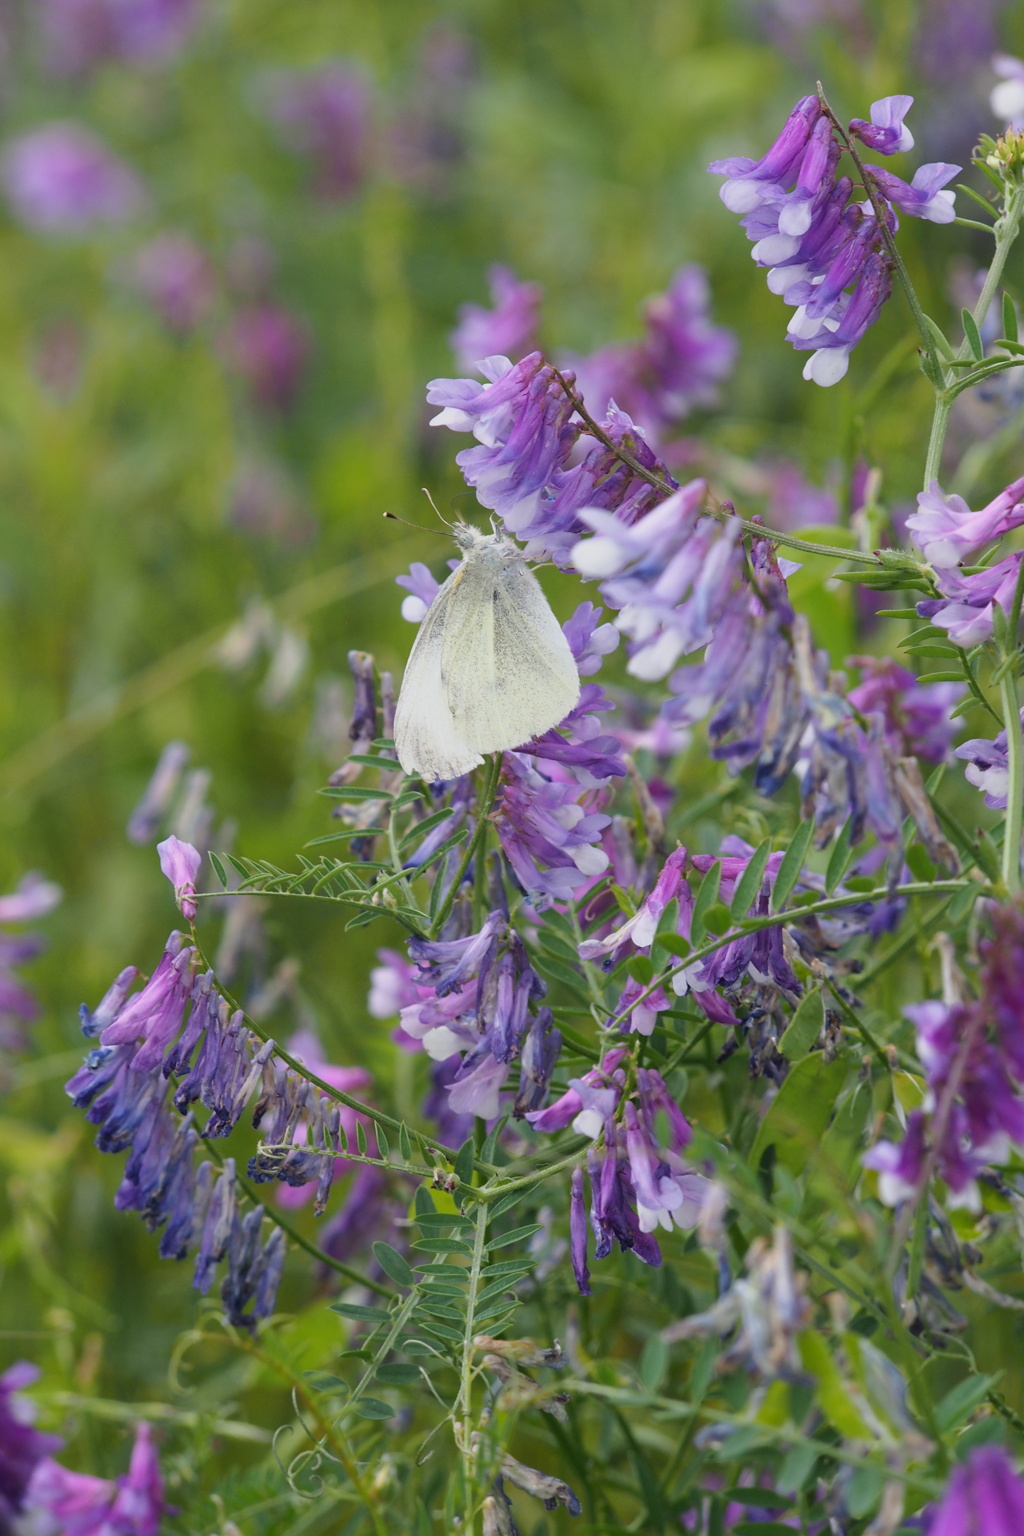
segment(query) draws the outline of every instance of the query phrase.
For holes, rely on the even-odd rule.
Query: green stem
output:
[[[1017,237],[1024,206],[1024,189],[1018,189],[1012,194],[1004,212],[997,220],[993,230],[996,242],[992,260],[972,316],[976,326],[980,332],[1001,278],[1009,252]],[[945,387],[937,389],[935,407],[924,469],[924,489],[927,490],[933,479],[938,479],[952,402],[961,391],[963,386],[950,390],[948,377],[940,371]],[[956,361],[964,361],[970,354],[970,344],[966,337],[956,352]],[[1007,366],[1020,366],[1009,360]]]
[[[1024,815],[1024,750],[1015,667],[1007,665],[1000,680],[1000,694],[1007,741],[1007,763],[1008,767],[1007,804],[1002,857],[1003,881],[1010,896],[1016,898],[1021,893],[1021,840]],[[1024,561],[1020,569],[1024,572]]]
[[[431,938],[435,939],[441,933],[454,905],[460,886],[485,835],[488,821],[497,793],[503,754],[497,751],[490,760],[485,779],[477,801],[477,821],[473,834],[468,842],[447,893],[438,910],[431,928]]]
[[[474,1374],[473,1365],[476,1305],[484,1259],[488,1214],[487,1204],[481,1203],[478,1207],[472,1257],[468,1280],[460,1378],[460,1388],[455,1411],[458,1415],[461,1427],[457,1436],[462,1458],[465,1501],[462,1530],[465,1536],[475,1536],[476,1525],[475,1514],[476,1501],[474,1493],[476,1452],[474,1440],[472,1417],[472,1390]]]

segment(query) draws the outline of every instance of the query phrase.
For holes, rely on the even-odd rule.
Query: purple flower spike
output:
[[[933,1514],[927,1528],[928,1536],[1016,1536],[1024,1527],[1024,1482],[1015,1472],[1005,1452],[1000,1446],[979,1446],[969,1453],[965,1462],[954,1470],[947,1492]]]
[[[907,518],[907,527],[926,560],[938,567],[954,567],[990,542],[1024,523],[1024,476],[1014,481],[981,511],[972,512],[961,497],[954,494],[944,495],[937,480],[933,480],[928,489],[918,495],[918,511]]]
[[[13,893],[0,897],[0,923],[6,924],[32,921],[45,915],[58,905],[62,898],[61,888],[37,872],[30,872],[24,876]]]
[[[314,192],[325,201],[343,201],[357,194],[368,171],[371,103],[370,90],[360,70],[343,61],[334,61],[310,72],[286,72],[271,84],[270,112],[288,146],[312,164]]]
[[[482,358],[502,355],[514,359],[531,350],[535,343],[539,309],[544,292],[538,284],[519,281],[509,268],[498,265],[489,269],[488,278],[494,308],[489,310],[475,304],[465,304],[459,308],[459,323],[449,339],[459,367],[471,371]]]
[[[25,1501],[26,1512],[31,1516],[33,1529],[58,1530],[66,1536],[158,1536],[167,1508],[164,1496],[163,1480],[149,1425],[144,1422],[137,1426],[128,1472],[113,1481],[70,1471],[51,1459],[41,1462],[35,1471]]]
[[[34,130],[8,143],[3,153],[0,176],[14,214],[30,231],[47,234],[83,234],[98,225],[124,222],[140,210],[145,200],[142,186],[135,174],[89,131],[72,122],[55,122]]]
[[[216,283],[209,259],[203,248],[187,234],[168,231],[144,245],[135,256],[133,276],[138,290],[156,311],[168,330],[184,336],[194,330],[209,313],[216,299]]]
[[[969,576],[963,576],[958,569],[939,569],[936,573],[937,584],[943,596],[938,599],[925,599],[917,604],[917,613],[946,631],[954,644],[968,649],[991,639],[994,632],[994,610],[997,605],[1007,614],[1011,608],[1022,554],[1016,553]]]
[[[189,761],[190,751],[185,742],[171,741],[164,748],[141,800],[133,811],[126,830],[127,837],[133,844],[144,845],[151,842],[156,835],[176,793],[183,769]]]
[[[954,191],[942,190],[961,170],[962,166],[938,162],[919,166],[910,185],[891,173],[875,166],[865,167],[882,194],[903,213],[940,224],[952,223],[956,216]]]
[[[202,855],[191,844],[181,841],[173,834],[157,846],[161,871],[174,887],[175,901],[183,916],[190,922],[194,919],[197,911],[195,882],[202,862]]]
[[[908,95],[895,95],[875,101],[870,107],[870,123],[858,118],[850,121],[849,130],[852,135],[858,138],[870,149],[886,155],[909,151],[914,145],[914,137],[904,123],[904,119],[915,99]]]

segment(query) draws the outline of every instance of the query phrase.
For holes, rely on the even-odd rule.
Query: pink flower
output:
[[[172,835],[157,845],[161,870],[174,887],[176,904],[184,917],[191,922],[195,917],[197,909],[195,884],[202,861],[202,856],[194,846]]]

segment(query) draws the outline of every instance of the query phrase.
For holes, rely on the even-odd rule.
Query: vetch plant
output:
[[[581,680],[578,701],[558,724],[440,783],[398,763],[393,677],[354,650],[352,752],[324,788],[335,822],[286,868],[241,852],[201,849],[172,833],[156,849],[183,922],[158,957],[135,956],[81,1021],[89,1052],[66,1086],[104,1152],[125,1157],[116,1207],[138,1213],[166,1258],[185,1260],[205,1304],[181,1354],[231,1350],[288,1383],[295,1417],[276,1437],[281,1484],[304,1498],[345,1501],[352,1531],[549,1532],[578,1517],[587,1529],[967,1535],[979,1510],[993,1530],[1017,1529],[1021,1417],[965,1345],[957,1292],[1017,1314],[1024,1165],[1021,620],[1024,477],[968,500],[943,481],[945,428],[955,398],[1024,357],[1011,300],[993,351],[979,341],[1024,212],[1024,142],[1013,128],[978,148],[993,259],[959,342],[923,312],[899,249],[899,216],[953,222],[952,165],[922,165],[909,182],[863,159],[910,152],[909,95],[889,96],[844,128],[820,91],[804,96],[765,155],[714,163],[774,290],[795,310],[788,335],[814,385],[836,385],[898,280],[936,407],[907,547],[865,537],[834,544],[773,528],[717,494],[712,475],[676,479],[644,421],[538,351],[481,357],[474,377],[431,381],[432,425],[465,441],[455,460],[491,527],[520,556],[557,565],[577,604],[554,637]],[[365,1009],[402,1063],[400,1099],[359,1061],[331,1064],[310,1032],[282,1044],[212,939],[219,907],[255,897],[322,906],[336,943],[374,923],[383,938]],[[664,431],[725,377],[733,343],[707,324],[704,279],[683,269],[621,374]],[[903,659],[829,656],[801,604],[801,563],[828,560],[829,579],[891,594]],[[467,307],[454,340],[461,358],[481,335],[530,345],[539,293],[497,268],[494,314]],[[356,188],[319,129],[362,103],[357,89],[279,108],[341,197]],[[282,1303],[290,1267],[315,1274],[339,1326],[336,1352],[316,1359]],[[72,1477],[44,1460],[16,1489],[14,1508],[62,1510]],[[173,743],[132,825],[153,841],[184,749]],[[438,575],[419,562],[397,579],[405,618],[420,623],[438,593]],[[454,671],[439,648],[423,660],[422,686],[455,716]],[[110,1517],[142,1481],[149,1431],[140,1432],[139,1469],[93,1493]],[[998,812],[981,829],[963,825],[964,779]],[[514,625],[493,646],[496,697],[513,663]],[[163,1499],[159,1471],[149,1467],[149,1514]],[[697,798],[687,780],[700,764],[711,789]],[[498,585],[473,610],[491,625]],[[981,735],[953,747],[966,714]]]

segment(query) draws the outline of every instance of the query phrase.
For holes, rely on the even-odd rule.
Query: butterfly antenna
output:
[[[437,517],[450,530],[455,526],[441,514],[430,492],[427,488],[421,488],[431,507]]]
[[[417,531],[426,532],[435,534],[437,530],[425,526],[412,523],[399,515],[389,511],[385,511],[382,515],[385,519],[394,520]]]

